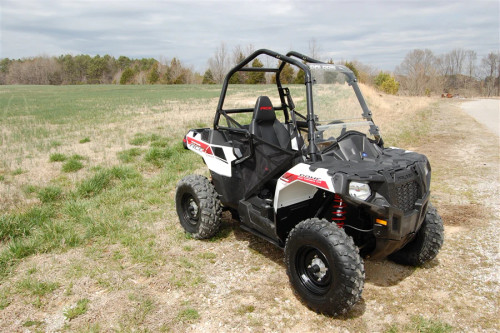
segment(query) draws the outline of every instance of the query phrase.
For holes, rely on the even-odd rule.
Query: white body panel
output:
[[[298,151],[299,149],[297,139],[296,137],[295,137],[291,139],[291,146],[292,150]]]
[[[319,188],[323,189],[330,192],[334,192],[334,189],[331,177],[327,172],[328,170],[323,168],[319,168],[312,172],[309,165],[303,163],[299,163],[279,178],[277,183],[274,201],[274,205],[275,213],[280,208],[292,205],[312,198]]]
[[[231,162],[236,159],[236,157],[233,152],[232,147],[223,146],[211,144],[202,140],[201,138],[201,134],[191,131],[186,135],[186,144],[189,149],[195,152],[201,156],[204,160],[207,166],[211,171],[226,177],[232,177],[231,166]],[[214,154],[214,148],[221,148],[224,153],[224,158],[219,157]]]

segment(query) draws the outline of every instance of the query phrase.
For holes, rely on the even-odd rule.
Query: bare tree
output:
[[[374,77],[378,74],[379,71],[371,66],[366,64],[364,64],[357,60],[353,60],[350,62],[357,70],[359,75],[358,80],[362,83],[368,84],[372,84],[373,82]],[[347,62],[339,62],[344,64]]]
[[[465,55],[466,61],[466,73],[469,77],[471,80],[476,74],[476,68],[477,54],[475,51],[471,50],[467,50]]]
[[[244,48],[238,45],[233,48],[232,55],[232,65],[234,66],[242,62],[244,59],[255,51],[253,44],[247,44]],[[231,79],[231,83],[245,83],[249,78],[249,73],[241,72],[237,72]],[[247,67],[250,65],[248,64],[245,66]]]
[[[236,45],[233,49],[232,54],[232,64],[235,65],[239,64],[239,63],[245,59],[245,54],[241,46],[240,45]]]
[[[253,44],[248,44],[247,46],[246,44],[245,51],[245,56],[249,56],[251,54],[255,51],[255,48]]]
[[[218,83],[222,83],[226,74],[228,65],[229,65],[229,61],[225,43],[222,42],[216,49],[215,52],[214,57],[209,59],[208,62],[209,68],[213,75],[214,80]]]
[[[500,54],[498,53],[490,52],[487,56],[483,57],[481,61],[481,66],[482,78],[483,76],[487,95],[490,96],[494,94],[495,86],[496,85],[498,86],[497,91],[497,95],[500,95]]]
[[[62,67],[54,57],[41,56],[41,57],[32,58],[14,62],[9,68],[9,71],[6,78],[7,84],[39,84],[43,85],[50,84],[62,84]]]
[[[399,76],[398,79],[403,89],[407,90],[410,95],[421,95],[428,94],[435,88],[434,83],[437,73],[435,66],[435,57],[432,52],[428,49],[423,50],[419,49],[412,50],[405,57],[403,61],[396,69],[395,73]]]
[[[496,74],[498,65],[499,63],[499,54],[492,52],[491,52],[481,60],[481,65],[483,76],[484,77],[492,77]]]
[[[450,71],[449,75],[454,75],[463,74],[464,65],[464,61],[466,57],[466,51],[462,49],[453,49],[449,54],[449,61]]]
[[[448,63],[447,55],[440,55],[435,57],[434,64],[435,69],[440,76],[444,76],[448,75],[448,71],[449,67],[448,68],[447,61]]]
[[[476,73],[476,68],[477,54],[475,51],[471,50],[467,50],[465,54],[465,70],[467,77],[465,83],[466,81],[465,88],[470,90],[471,86],[470,86],[475,80]]]
[[[315,38],[311,38],[313,39],[309,40],[309,55],[311,58],[320,60],[320,47],[317,42]]]

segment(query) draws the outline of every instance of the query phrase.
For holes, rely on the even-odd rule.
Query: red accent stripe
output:
[[[207,144],[201,141],[196,140],[191,137],[187,137],[187,144],[190,145],[194,145],[200,147],[202,151],[210,155],[213,155],[212,149],[211,149],[210,145]]]
[[[318,180],[301,175],[297,175],[289,172],[286,172],[280,179],[285,182],[287,183],[291,183],[295,181],[298,181],[314,185],[315,186],[320,187],[325,189],[329,189],[327,184],[326,181],[322,180]]]

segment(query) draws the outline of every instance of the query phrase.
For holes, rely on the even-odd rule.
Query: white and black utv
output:
[[[288,276],[296,293],[312,310],[331,315],[344,314],[360,299],[365,277],[362,257],[380,258],[387,257],[399,263],[418,266],[436,257],[443,243],[443,223],[436,210],[429,202],[431,170],[428,160],[424,155],[397,148],[385,148],[381,136],[362,95],[353,72],[344,66],[323,63],[293,51],[285,55],[264,49],[256,51],[230,71],[224,81],[212,128],[191,129],[184,138],[185,147],[201,155],[211,173],[211,180],[199,175],[188,175],[177,184],[176,206],[181,226],[196,239],[209,238],[217,233],[223,208],[229,210],[240,219],[242,228],[284,249]],[[255,96],[255,107],[227,108],[224,101],[234,75],[251,75],[256,72],[275,73],[276,88],[267,96]],[[287,63],[304,73],[304,85],[281,86],[280,75]],[[257,57],[271,57],[280,61],[276,68],[247,67]]]

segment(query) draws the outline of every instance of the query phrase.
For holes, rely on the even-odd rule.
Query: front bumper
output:
[[[357,200],[350,203],[358,206],[362,210],[372,219],[373,227],[373,235],[375,238],[375,248],[369,254],[369,258],[378,259],[386,257],[399,249],[412,240],[416,233],[420,228],[424,220],[427,209],[430,193],[428,192],[421,198],[416,201],[412,209],[405,212],[393,205],[391,205],[381,196],[377,196],[368,202],[361,202]],[[386,224],[376,223],[377,218],[387,222]],[[350,200],[348,198],[348,205]]]

